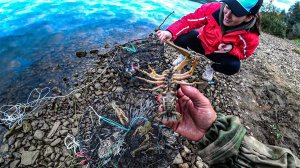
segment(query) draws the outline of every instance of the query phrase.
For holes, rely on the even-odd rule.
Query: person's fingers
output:
[[[190,98],[183,93],[180,87],[177,92],[177,96],[179,104],[180,104],[180,108],[184,106],[184,102],[186,102],[190,100]]]
[[[222,50],[223,49],[225,44],[223,43],[221,43],[220,45],[219,43],[218,50]]]
[[[165,38],[166,38],[164,34],[160,34],[159,38],[162,44],[163,43],[165,42]]]
[[[162,39],[163,37],[163,35],[161,34],[159,34],[159,38]]]
[[[177,92],[177,96],[179,99],[185,95],[183,93],[180,87]]]
[[[181,108],[179,103],[177,101],[176,106],[176,111],[181,113],[181,109],[179,108]]]
[[[194,106],[199,107],[203,104],[205,104],[210,101],[201,93],[200,93],[198,89],[194,87],[183,85],[181,85],[181,87],[182,93],[191,99],[194,105]]]
[[[227,44],[221,43],[220,45],[219,43],[218,50],[214,51],[214,53],[226,53],[232,50],[232,45],[231,44]]]
[[[229,51],[225,51],[217,50],[218,51],[214,51],[214,53],[227,53]]]
[[[179,122],[165,121],[161,122],[166,126],[172,128],[175,132],[178,127],[179,123]]]
[[[163,31],[159,30],[155,33],[158,35],[162,33],[162,32]]]
[[[224,48],[225,51],[229,51],[233,49],[231,48],[233,48],[231,44],[227,44]]]
[[[169,39],[169,36],[166,34],[164,34],[164,38],[165,40]]]
[[[160,40],[161,34],[161,32],[159,30],[157,33],[156,31],[156,35]]]
[[[158,32],[157,34],[161,36],[165,33],[162,32]]]

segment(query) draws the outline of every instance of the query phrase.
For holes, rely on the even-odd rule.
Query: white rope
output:
[[[75,137],[72,135],[68,134],[64,139],[64,143],[67,149],[69,150],[73,150],[74,154],[78,153],[77,152],[77,147],[79,150],[80,145],[79,145],[78,141],[76,141]]]
[[[9,105],[5,105],[1,107],[0,108],[0,115],[1,113],[0,123],[3,124],[7,125],[10,128],[16,123],[20,125],[22,122],[24,117],[29,114],[36,110],[39,106],[42,100],[49,94],[50,90],[51,89],[47,87],[45,88],[44,88],[40,91],[37,89],[32,90],[30,94],[27,99],[27,102],[24,104]],[[31,100],[35,92],[38,96],[34,101],[30,101],[30,98]]]

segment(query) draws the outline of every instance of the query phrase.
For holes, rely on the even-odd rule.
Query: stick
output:
[[[154,31],[157,32],[159,30],[161,30],[161,27],[167,19],[171,14],[176,13],[174,11],[169,14],[168,15],[163,21]]]

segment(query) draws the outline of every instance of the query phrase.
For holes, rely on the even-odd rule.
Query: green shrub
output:
[[[293,25],[292,30],[293,33],[295,38],[300,38],[300,23],[296,23],[298,24]]]
[[[279,15],[275,12],[269,12],[271,13],[263,12],[262,11],[261,24],[262,31],[263,31],[270,34],[281,37],[286,37],[287,25],[284,19]]]

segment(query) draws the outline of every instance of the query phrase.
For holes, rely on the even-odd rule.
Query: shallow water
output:
[[[124,43],[130,40],[147,36],[150,33],[159,25],[168,14],[174,10],[176,12],[166,22],[163,28],[184,15],[195,10],[200,4],[195,2],[184,0],[147,0],[137,1],[121,0],[81,1],[77,0],[59,1],[44,1],[40,0],[34,1],[21,1],[12,0],[8,1],[0,1],[0,96],[0,105],[9,104],[14,104],[25,101],[31,90],[38,87],[54,87],[70,74],[76,72],[80,74],[81,71],[93,63],[92,58],[77,58],[75,52],[81,50],[102,49],[105,44]]]

